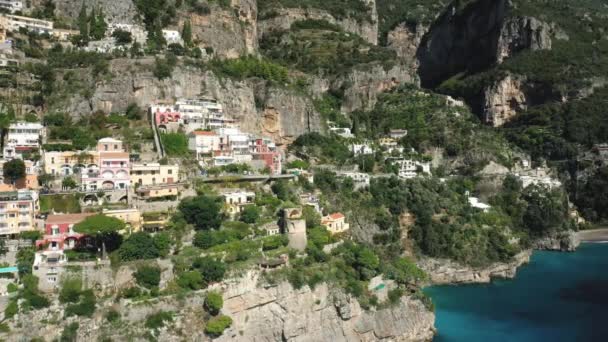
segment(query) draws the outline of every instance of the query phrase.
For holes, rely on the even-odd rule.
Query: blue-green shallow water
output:
[[[431,296],[436,308],[436,326],[438,334],[433,341],[440,342],[465,341],[469,342],[482,341],[608,341],[608,244],[583,244],[576,253],[537,252],[532,256],[530,264],[519,269],[515,280],[501,280],[485,285],[447,286],[438,286],[425,289],[426,293]]]

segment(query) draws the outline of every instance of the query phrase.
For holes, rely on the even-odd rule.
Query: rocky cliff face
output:
[[[417,69],[418,65],[418,61],[416,57],[416,54],[421,42],[429,27],[421,24],[412,27],[406,23],[402,23],[389,32],[387,36],[387,46],[395,51],[397,55],[405,64]]]
[[[521,77],[511,75],[507,75],[505,78],[497,82],[486,89],[484,95],[484,121],[496,127],[501,126],[515,116],[519,112],[527,109],[527,100],[526,95],[523,90],[523,83],[526,81]]]
[[[502,29],[502,24],[507,15],[508,7],[508,0],[480,0],[468,4],[463,9],[457,8],[457,2],[450,5],[446,11],[431,27],[425,36],[417,53],[420,64],[419,72],[423,86],[434,87],[451,76],[463,71],[477,71],[489,66],[497,59],[497,40]]]
[[[527,49],[532,50],[536,50],[551,49],[552,45],[552,39],[556,36],[562,39],[568,39],[567,35],[553,25],[544,22],[532,17],[512,17],[505,21],[501,29],[497,46],[498,52],[496,62],[501,63],[507,58],[519,51]]]
[[[76,18],[81,10],[83,3],[89,11],[93,8],[101,8],[109,21],[124,23],[137,23],[137,10],[132,0],[122,0],[118,1],[114,0],[83,0],[79,1],[71,0],[54,0],[53,2],[56,7],[56,13],[60,16],[65,17]],[[31,0],[31,7],[40,7],[45,1],[43,0]]]
[[[560,251],[567,252],[571,252],[575,251],[580,244],[580,239],[577,233],[573,231],[568,231],[564,232],[560,232],[552,234],[552,235],[536,241],[534,245],[535,248],[541,250]]]
[[[212,13],[205,15],[199,15],[191,12],[188,17],[182,16],[178,27],[183,27],[184,20],[190,20],[192,24],[193,40],[198,43],[199,47],[206,48],[211,48],[216,56],[228,58],[234,58],[248,54],[257,54],[258,43],[257,24],[257,4],[255,0],[237,0],[232,2],[232,7],[229,9],[223,9],[218,6],[213,6]]]
[[[450,260],[444,260],[428,258],[419,261],[418,264],[426,273],[430,275],[431,283],[436,284],[451,284],[474,283],[487,283],[491,282],[492,278],[514,278],[518,267],[529,262],[532,251],[528,250],[520,253],[514,257],[512,261],[508,263],[497,263],[484,268],[473,268],[469,266],[465,266]]]
[[[288,30],[294,22],[308,19],[319,20],[325,20],[333,24],[340,26],[344,31],[354,33],[358,35],[371,44],[377,45],[378,41],[378,20],[375,0],[366,0],[369,10],[369,21],[359,21],[349,18],[342,19],[338,20],[326,11],[312,8],[289,8],[277,9],[275,14],[270,18],[260,20],[257,25],[260,37],[272,31],[279,30]]]
[[[356,68],[343,77],[339,77],[331,83],[331,89],[344,89],[344,98],[342,107],[342,111],[348,113],[361,109],[366,110],[371,110],[376,103],[379,94],[393,89],[401,84],[410,83],[417,83],[417,79],[415,75],[415,71],[408,66],[403,64],[398,64],[386,69],[382,64],[375,64],[361,68]]]
[[[434,314],[426,309],[421,302],[405,297],[393,307],[374,311],[363,311],[356,300],[325,284],[318,285],[313,291],[307,287],[296,291],[287,283],[282,283],[272,287],[258,288],[256,284],[259,273],[250,273],[247,280],[231,285],[226,285],[224,296],[224,312],[233,318],[234,324],[217,341],[346,341],[422,341],[431,340],[434,334]]]
[[[172,100],[183,97],[190,98],[204,95],[213,97],[223,104],[227,115],[239,121],[242,129],[248,132],[267,135],[275,138],[278,143],[287,143],[304,133],[321,130],[320,116],[316,112],[310,99],[287,89],[260,86],[263,82],[254,80],[240,81],[229,79],[220,79],[211,72],[205,72],[193,67],[179,67],[173,72],[172,77],[161,81],[154,77],[149,70],[152,64],[152,60],[139,60],[139,67],[127,60],[113,60],[111,66],[112,78],[97,84],[90,99],[86,99],[80,95],[74,94],[66,109],[68,113],[89,114],[97,110],[102,110],[106,113],[124,111],[130,103],[135,103],[146,109],[149,104],[159,100]]]
[[[567,35],[556,26],[531,17],[511,16],[512,3],[508,0],[478,0],[469,3],[460,8],[456,2],[449,6],[445,13],[434,23],[423,39],[417,54],[420,65],[419,73],[424,86],[433,87],[452,76],[461,72],[477,72],[498,63],[502,63],[505,59],[522,50],[551,49],[553,38],[568,39]]]

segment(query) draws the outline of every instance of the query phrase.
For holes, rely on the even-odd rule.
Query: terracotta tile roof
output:
[[[345,218],[345,216],[341,213],[332,213],[334,214],[330,214],[329,217],[330,218],[334,220],[341,219],[341,218]]]
[[[193,135],[206,136],[213,136],[218,135],[214,132],[210,131],[196,131],[192,132]]]
[[[95,213],[80,213],[76,214],[71,214],[49,215],[44,224],[74,224],[78,223],[82,221],[86,218],[90,216],[95,215]]]

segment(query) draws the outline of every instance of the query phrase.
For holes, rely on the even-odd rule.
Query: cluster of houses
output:
[[[223,106],[214,99],[201,99],[180,99],[173,104],[157,103],[150,106],[150,110],[153,120],[159,131],[170,132],[182,130],[188,135],[188,146],[190,151],[194,152],[197,160],[204,168],[226,166],[232,164],[248,164],[256,171],[267,170],[272,175],[282,174],[282,154],[272,139],[265,137],[260,137],[241,131],[235,121],[224,114]]]
[[[0,192],[0,236],[15,236],[24,231],[39,229],[38,217],[40,213],[38,178],[40,174],[50,175],[60,184],[67,178],[74,180],[75,188],[65,189],[93,193],[112,191],[126,192],[132,190],[141,200],[150,200],[166,198],[177,198],[180,188],[179,165],[162,165],[158,163],[136,163],[131,161],[129,153],[125,149],[123,142],[113,138],[101,138],[94,149],[83,151],[61,151],[45,150],[55,145],[42,145],[45,138],[45,128],[40,123],[16,122],[8,127],[3,150],[3,157],[0,161],[2,167],[12,159],[21,159],[25,166],[25,176],[15,181],[1,177]],[[134,223],[133,227],[138,228],[141,224]]]

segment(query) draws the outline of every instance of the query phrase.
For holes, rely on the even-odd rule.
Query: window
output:
[[[114,146],[114,150],[118,150],[118,146],[116,143]]]
[[[168,172],[169,175],[173,174],[172,173],[172,169],[169,169]]]
[[[108,146],[106,143],[104,146],[104,150],[107,151],[108,151]]]
[[[51,159],[51,163],[54,164],[55,163],[55,159],[53,156]]]
[[[69,159],[67,158],[65,158],[65,164],[68,164],[69,163]]]

